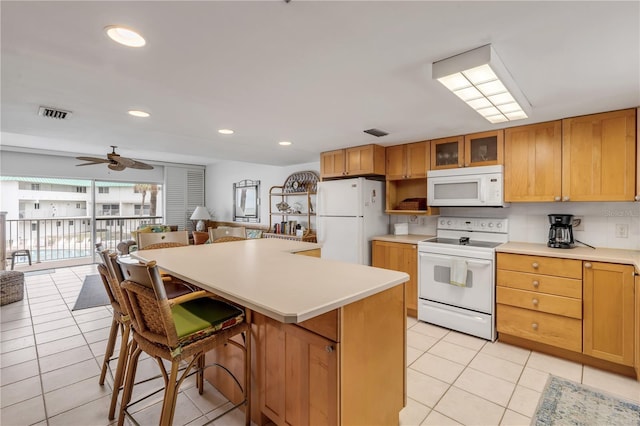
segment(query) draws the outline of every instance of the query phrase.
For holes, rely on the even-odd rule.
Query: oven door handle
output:
[[[452,256],[447,256],[430,253],[419,253],[420,257],[426,259],[442,260],[450,262]],[[471,260],[465,259],[469,265],[474,265],[487,267],[488,266],[492,266],[493,262],[490,260]]]

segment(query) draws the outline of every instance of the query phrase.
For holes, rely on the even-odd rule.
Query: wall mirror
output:
[[[233,184],[234,202],[234,216],[233,220],[241,222],[253,222],[258,223],[260,220],[260,195],[260,180],[244,180]]]

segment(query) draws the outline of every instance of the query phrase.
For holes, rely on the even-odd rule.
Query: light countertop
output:
[[[155,260],[163,270],[241,305],[279,321],[287,323],[298,323],[362,299],[405,282],[410,278],[406,273],[306,256],[291,254],[296,252],[321,248],[319,244],[272,238],[267,238],[215,244],[208,244],[164,249],[144,250],[132,253],[132,257],[146,261]]]
[[[634,265],[637,270],[640,270],[640,251],[619,249],[603,248],[592,249],[588,247],[577,246],[571,249],[557,249],[548,247],[544,244],[536,243],[514,242],[509,242],[496,247],[497,252],[531,255],[555,257],[591,261],[626,264]]]
[[[433,235],[416,235],[418,234],[399,235],[388,234],[386,235],[376,236],[371,239],[374,240],[391,242],[412,244],[416,244],[420,241],[431,238],[436,237]]]

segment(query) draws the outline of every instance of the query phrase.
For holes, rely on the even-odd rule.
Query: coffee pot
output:
[[[573,219],[573,215],[561,214],[549,214],[548,217],[550,225],[547,246],[554,248],[561,248],[566,249],[575,247],[572,227]]]

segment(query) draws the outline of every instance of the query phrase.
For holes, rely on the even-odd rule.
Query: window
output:
[[[134,214],[137,215],[149,215],[150,209],[150,205],[144,205],[144,211],[141,211],[141,205],[137,204],[135,204],[134,207]]]
[[[37,224],[36,222],[32,222],[31,225],[31,231],[37,231]]]
[[[31,186],[31,190],[38,191],[40,190],[40,184],[33,184],[32,182]]]
[[[61,226],[61,221],[56,221],[56,226],[59,227]]]
[[[34,209],[38,210],[39,208],[40,210],[40,203],[34,203]]]
[[[74,226],[74,222],[75,221],[72,220],[68,221],[68,226]]]
[[[76,203],[76,209],[81,209],[82,207],[81,203]]]
[[[98,193],[103,194],[108,194],[109,192],[109,187],[98,187]]]
[[[117,204],[103,204],[102,207],[102,215],[119,215],[119,205]]]
[[[82,187],[78,186],[76,188],[76,192],[79,193],[85,193],[87,192],[87,188],[86,187]]]

